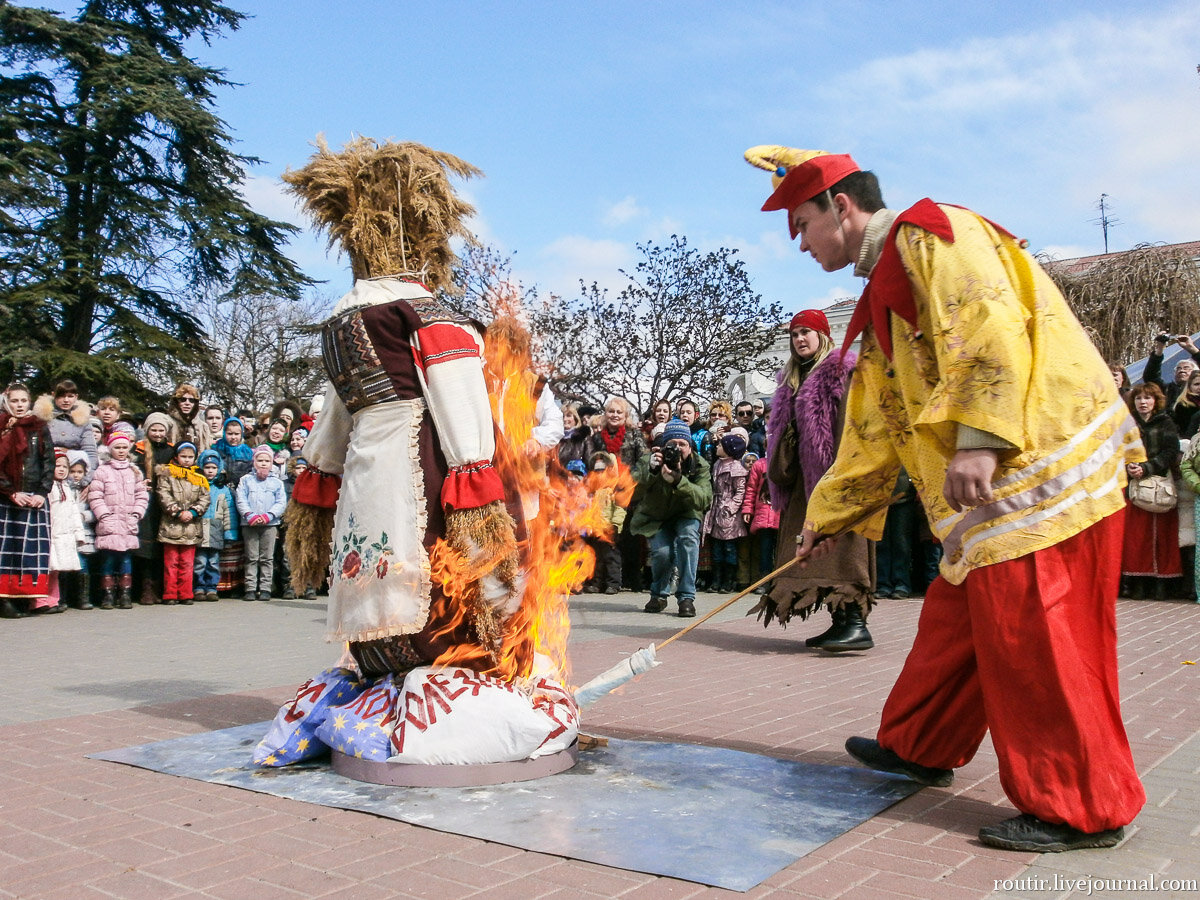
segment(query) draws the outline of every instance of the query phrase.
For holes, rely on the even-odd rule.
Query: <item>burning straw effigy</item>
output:
[[[604,526],[585,489],[556,478],[527,453],[537,400],[528,336],[498,290],[496,318],[485,342],[477,324],[443,307],[432,290],[451,288],[452,236],[470,237],[463,220],[474,211],[455,194],[448,176],[472,177],[481,173],[459,158],[415,144],[356,139],[335,153],[321,140],[309,164],[283,177],[319,228],[350,257],[355,283],[322,328],[328,380],[324,407],[305,448],[308,470],[298,479],[285,521],[297,590],[329,581],[328,639],[347,648],[340,663],[309,680],[279,712],[253,757],[260,766],[288,765],[332,750],[348,775],[376,779],[351,765],[367,762],[454,767],[482,767],[562,756],[561,766],[501,775],[504,780],[545,774],[573,763],[579,711],[567,685],[568,592],[590,574],[593,560],[579,534]],[[627,490],[628,477],[610,473],[608,489]],[[537,516],[527,516],[529,496],[537,496]]]

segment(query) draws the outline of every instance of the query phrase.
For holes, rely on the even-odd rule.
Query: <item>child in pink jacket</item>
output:
[[[132,581],[130,551],[138,547],[138,525],[147,508],[148,495],[142,471],[131,464],[129,457],[133,444],[133,434],[124,430],[113,430],[107,441],[110,458],[98,467],[88,493],[88,502],[96,518],[96,549],[102,553],[101,574],[102,598],[99,608],[104,609],[132,609],[131,587]],[[119,599],[115,595],[118,577],[121,583]]]
[[[774,557],[780,519],[778,511],[772,507],[769,494],[767,475],[768,464],[767,457],[755,458],[749,468],[749,474],[741,510],[743,521],[748,525],[753,543],[757,550],[757,564],[758,572],[754,580],[758,580],[774,568]],[[747,453],[742,459],[745,464],[753,454]],[[756,593],[765,593],[769,585],[758,589]]]

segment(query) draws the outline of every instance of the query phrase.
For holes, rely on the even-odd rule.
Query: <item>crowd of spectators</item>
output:
[[[317,397],[307,415],[294,401],[279,401],[267,414],[204,403],[195,386],[180,383],[163,409],[133,416],[114,395],[84,401],[75,383],[66,379],[35,401],[25,384],[11,383],[0,398],[0,618],[59,613],[66,609],[132,609],[134,605],[187,605],[224,596],[252,600],[293,597],[287,557],[278,535],[291,485],[305,466],[303,447],[321,406]]]
[[[290,488],[305,465],[303,446],[320,410],[319,396],[306,414],[293,400],[278,401],[267,414],[204,403],[193,385],[180,384],[163,409],[135,417],[113,395],[86,402],[72,381],[63,381],[35,401],[26,385],[12,384],[0,399],[0,618],[50,614],[66,609],[131,609],[133,605],[183,604],[229,597],[256,600],[293,596],[280,528]],[[584,484],[590,474],[622,469],[635,486],[630,500],[619,503],[609,486],[599,500],[609,533],[584,536],[596,555],[594,574],[578,589],[587,593],[648,592],[647,612],[664,612],[673,593],[681,616],[693,616],[696,591],[738,592],[769,574],[778,562],[781,503],[769,470],[770,398],[710,401],[704,409],[691,398],[657,400],[639,418],[623,398],[612,397],[601,408],[565,403],[561,428],[539,440],[564,476]],[[1196,497],[1200,487],[1200,350],[1188,335],[1156,339],[1141,378],[1135,385],[1121,366],[1110,367],[1141,434],[1148,462],[1127,468],[1132,484],[1153,483],[1159,492],[1131,491],[1122,564],[1122,597],[1196,600]],[[911,481],[901,472],[881,542],[874,546],[873,598],[917,596],[936,577],[940,554]],[[1186,352],[1165,381],[1162,374],[1165,351],[1173,343]]]

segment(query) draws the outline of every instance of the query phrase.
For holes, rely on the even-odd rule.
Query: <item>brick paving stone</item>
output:
[[[294,900],[313,896],[307,893],[291,890],[280,886],[267,883],[252,877],[240,877],[205,889],[205,895],[220,900]]]

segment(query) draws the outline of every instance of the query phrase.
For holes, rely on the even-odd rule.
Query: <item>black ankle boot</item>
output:
[[[844,606],[844,619],[842,627],[817,645],[820,649],[833,652],[856,650],[870,650],[874,644],[859,606],[855,602]]]
[[[132,589],[132,575],[120,575],[120,592],[116,601],[116,608],[123,610],[131,610],[133,605],[131,593]]]
[[[103,591],[99,608],[103,610],[114,610],[116,593],[116,576],[104,575],[101,581]]]
[[[95,608],[90,601],[91,587],[91,577],[89,573],[80,573],[77,582],[77,589],[78,593],[72,606],[79,610],[91,610]]]
[[[845,621],[845,610],[841,607],[831,610],[832,623],[825,631],[815,636],[806,639],[805,644],[808,647],[817,647],[829,638],[838,632],[843,629]]]

